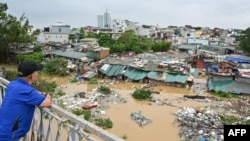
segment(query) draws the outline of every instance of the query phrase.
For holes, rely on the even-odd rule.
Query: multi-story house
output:
[[[43,31],[37,36],[37,41],[40,42],[56,42],[65,43],[69,42],[69,35],[71,31],[70,30],[70,25],[66,25],[59,23],[58,24],[50,26],[51,27],[45,27]]]

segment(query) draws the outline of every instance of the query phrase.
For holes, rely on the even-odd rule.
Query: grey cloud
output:
[[[127,19],[144,24],[158,24],[162,27],[173,25],[181,26],[187,24],[195,26],[220,27],[225,28],[248,28],[250,21],[250,1],[246,0],[237,0],[239,1],[231,0],[91,0],[89,1],[83,0],[14,0],[3,0],[3,2],[7,3],[9,8],[9,13],[15,16],[20,17],[22,13],[25,13],[31,24],[40,28],[54,24],[59,21],[69,24],[73,27],[77,27],[89,25],[96,26],[96,13],[104,13],[107,9],[111,15],[111,18]]]

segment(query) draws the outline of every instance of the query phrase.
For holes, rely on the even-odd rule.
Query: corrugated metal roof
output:
[[[112,65],[111,69],[109,69],[109,71],[105,74],[108,76],[116,76],[120,74],[122,74],[122,72],[125,68],[127,66],[121,65]]]
[[[165,82],[175,82],[182,83],[186,83],[186,82],[188,78],[188,76],[184,74],[178,74],[168,73],[166,77]]]
[[[49,53],[52,54],[64,57],[76,59],[80,59],[87,56],[87,54],[82,52],[77,52],[72,50],[66,51],[58,50],[54,50]]]
[[[113,66],[109,64],[105,64],[101,67],[100,72],[106,75],[108,72],[112,67]]]
[[[97,73],[90,71],[87,72],[83,74],[82,75],[83,78],[91,79],[92,78],[96,75],[97,75]]]
[[[157,72],[152,71],[148,73],[147,76],[148,78],[153,79],[157,79]]]
[[[132,69],[133,68],[128,68],[124,74],[124,76],[126,76],[130,79],[138,81],[138,80],[142,80],[143,79],[147,76],[148,72],[140,70]]]

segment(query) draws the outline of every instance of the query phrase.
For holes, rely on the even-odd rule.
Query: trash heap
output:
[[[176,121],[181,128],[180,130],[181,130],[179,134],[185,141],[198,141],[208,139],[206,140],[217,141],[222,141],[224,140],[223,131],[223,124],[218,114],[209,109],[205,108],[197,110],[192,108],[186,107],[184,107],[176,112],[177,117]]]
[[[143,126],[144,126],[152,122],[149,118],[146,117],[141,114],[141,111],[137,111],[139,112],[132,112],[131,115],[130,115],[133,120],[136,121],[137,124],[142,127]]]

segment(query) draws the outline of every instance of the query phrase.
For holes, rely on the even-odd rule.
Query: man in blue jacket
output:
[[[29,132],[33,117],[35,108],[36,106],[43,107],[49,107],[52,103],[52,99],[50,95],[44,95],[33,87],[32,88],[32,84],[37,80],[38,76],[38,71],[43,70],[43,65],[32,62],[21,62],[18,67],[18,78],[9,83],[6,89],[6,93],[3,100],[2,105],[0,105],[0,141],[17,141],[24,136]]]

